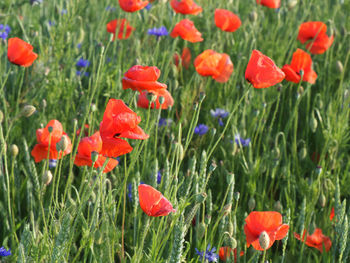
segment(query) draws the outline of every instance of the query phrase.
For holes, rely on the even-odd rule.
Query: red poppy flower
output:
[[[299,83],[301,78],[300,73],[301,70],[303,70],[303,81],[310,82],[308,83],[314,84],[316,80],[317,76],[316,72],[312,70],[312,60],[310,55],[306,52],[300,49],[297,49],[297,51],[293,53],[293,55],[292,60],[290,65],[283,65],[282,70],[285,74],[285,80],[290,81],[295,83]]]
[[[182,52],[181,59],[181,63],[184,68],[188,69],[190,65],[191,59],[191,53],[189,48],[185,47],[184,47]],[[174,64],[178,67],[180,59],[179,55],[176,52],[174,55]]]
[[[314,21],[316,22],[310,21],[312,22],[306,22],[301,24],[299,28],[299,31],[297,39],[303,44],[307,42],[306,48],[313,54],[321,54],[325,52],[332,44],[334,40],[334,36],[329,37],[326,33],[327,31],[327,27],[324,23],[319,21]]]
[[[124,75],[122,81],[123,89],[127,89],[129,88],[133,90],[141,92],[145,90],[150,91],[157,91],[161,89],[166,89],[167,85],[162,83],[156,82],[160,76],[160,71],[157,67],[153,66],[152,67],[146,66],[135,65],[128,70]]]
[[[329,216],[330,220],[331,221],[332,221],[335,215],[335,210],[333,206],[331,210],[330,217]]]
[[[112,38],[113,42],[117,36],[119,40],[120,39],[125,39],[129,38],[131,34],[135,29],[134,27],[130,26],[129,22],[124,18],[122,19],[116,19],[112,20],[108,23],[106,27],[107,31],[108,32],[113,34],[113,40]],[[118,30],[118,35],[116,35],[117,33]]]
[[[232,253],[234,257],[234,262],[238,261],[237,260],[237,248],[233,249],[229,247],[221,247],[219,250],[219,257],[222,261],[226,262],[227,259],[231,257]],[[242,250],[240,253],[240,256],[243,256],[244,254],[244,253]]]
[[[74,161],[74,164],[78,166],[92,166],[92,157],[91,159],[92,152],[94,152],[99,155],[94,165],[95,168],[103,166],[107,158],[100,154],[99,153],[101,152],[102,148],[102,140],[100,134],[100,132],[95,132],[92,136],[88,137],[85,137],[79,142],[77,154]],[[110,158],[109,159],[103,172],[106,173],[114,169],[118,162],[117,160]]]
[[[65,132],[63,132],[63,128],[61,124],[58,120],[51,120],[46,126],[45,128],[39,129],[36,131],[36,135],[38,144],[35,145],[31,153],[35,160],[35,162],[39,162],[44,159],[59,159],[66,155],[70,153],[72,149],[71,141]],[[63,138],[61,137],[65,137],[66,141],[68,142],[66,150],[62,153],[61,151],[59,155],[55,145]],[[52,130],[50,135],[49,128],[49,126]],[[49,147],[50,144],[50,149]]]
[[[214,17],[215,19],[215,23],[217,27],[224,31],[229,32],[233,32],[237,30],[241,25],[241,21],[239,17],[233,13],[225,9],[217,9],[216,8]]]
[[[119,4],[122,9],[127,12],[134,12],[142,9],[148,5],[149,1],[137,0],[119,0]]]
[[[194,64],[196,70],[200,75],[205,76],[210,76],[214,79],[219,82],[227,82],[229,78],[233,71],[233,65],[228,55],[224,53],[218,53],[210,49],[208,49],[202,53],[195,59]]]
[[[266,88],[274,85],[282,81],[286,77],[283,71],[275,65],[274,61],[268,57],[257,50],[253,50],[245,72],[245,79],[249,82],[256,88]]]
[[[284,238],[287,234],[289,229],[289,226],[285,224],[282,224],[282,216],[280,213],[272,211],[258,212],[255,211],[250,213],[246,219],[245,218],[246,223],[244,227],[244,231],[246,235],[247,243],[248,248],[251,244],[256,250],[263,250],[260,245],[259,240],[261,233],[266,232],[269,237],[269,243],[266,249],[270,248],[273,244],[275,240],[280,240]]]
[[[100,134],[103,142],[102,147],[101,154],[105,156],[112,157],[117,157],[124,154],[131,152],[133,148],[129,144],[129,143],[120,138],[139,139],[143,140],[149,137],[138,125],[140,123],[141,119],[138,115],[129,108],[128,108],[122,100],[110,99],[107,104],[106,109],[104,113],[102,122],[100,124]]]
[[[184,19],[175,25],[175,26],[170,35],[171,37],[175,38],[179,36],[183,39],[192,43],[199,42],[203,41],[203,37],[202,39],[201,34],[195,27],[194,24],[191,20],[187,19]]]
[[[174,102],[174,101],[170,93],[165,89],[161,89],[163,90],[159,90],[156,95],[157,97],[155,101],[156,103],[156,109],[159,109],[161,106],[161,109],[166,109],[173,106]],[[137,104],[138,106],[139,107],[148,109],[150,103],[147,96],[148,96],[148,92],[146,91],[144,92],[143,92],[139,95]],[[164,101],[163,104],[160,104],[159,99],[161,97],[163,97]],[[154,103],[151,104],[151,109],[154,109]]]
[[[305,242],[306,245],[317,248],[322,254],[323,250],[323,245],[325,248],[327,253],[330,250],[332,243],[329,237],[325,236],[322,234],[322,230],[318,228],[317,227],[312,235],[309,235],[307,232],[306,241],[305,238],[306,230],[304,230],[303,234],[302,239],[300,239],[300,235],[296,233],[294,233],[295,238],[303,242]]]
[[[8,41],[8,53],[7,51],[8,60],[12,63],[20,66],[27,67],[31,66],[33,62],[37,59],[37,54],[33,52],[33,46],[26,42],[18,38],[10,38]]]
[[[257,4],[258,4],[271,8],[279,8],[281,3],[281,0],[256,0]]]
[[[185,14],[189,14],[196,15],[202,12],[202,8],[198,5],[192,0],[172,0],[170,3],[172,7],[175,11],[177,13]]]
[[[138,186],[139,200],[141,209],[148,215],[154,217],[165,216],[169,214],[171,212],[177,212],[173,208],[172,204],[158,191],[152,187],[146,184],[141,184]]]

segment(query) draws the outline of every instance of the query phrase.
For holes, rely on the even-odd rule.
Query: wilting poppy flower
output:
[[[95,168],[102,167],[104,164],[107,158],[100,154],[99,153],[101,152],[102,148],[102,140],[99,132],[95,132],[92,136],[88,137],[84,137],[79,143],[76,158],[75,156],[74,164],[78,166],[89,166],[91,167],[93,163],[92,160],[92,153],[99,155],[94,165]],[[115,168],[115,167],[118,163],[118,161],[114,159],[110,158],[109,159],[103,172],[107,173],[108,172]]]
[[[112,38],[113,42],[117,36],[118,39],[125,39],[129,38],[131,34],[135,29],[134,27],[130,26],[129,22],[124,18],[122,19],[116,19],[112,20],[108,23],[106,27],[107,31],[108,32],[113,34],[113,40]]]
[[[18,38],[10,38],[8,41],[8,53],[7,51],[8,60],[12,63],[20,66],[27,67],[31,66],[33,62],[37,59],[37,54],[33,52],[33,46],[26,42]]]
[[[239,17],[233,13],[225,9],[217,9],[216,8],[214,17],[215,19],[215,23],[217,27],[224,31],[229,32],[233,32],[237,30],[241,25],[241,21]]]
[[[149,1],[139,0],[119,0],[119,4],[122,9],[127,12],[134,12],[142,9],[148,5]]]
[[[167,85],[162,83],[156,82],[160,76],[160,71],[157,67],[153,66],[149,67],[150,66],[145,66],[135,65],[128,70],[124,75],[122,81],[123,89],[127,89],[129,88],[133,90],[141,92],[145,90],[150,91],[154,91],[156,92],[161,89],[166,89]]]
[[[184,47],[182,52],[181,59],[181,63],[184,68],[188,69],[190,65],[191,59],[191,53],[189,48],[185,47]],[[178,54],[176,52],[174,55],[174,64],[178,67],[180,60],[180,58]]]
[[[163,90],[159,90],[155,95],[157,96],[155,101],[156,105],[156,109],[159,109],[161,106],[161,109],[166,109],[169,107],[173,106],[174,102],[174,101],[171,95],[166,89],[161,89]],[[139,95],[137,104],[138,106],[139,107],[148,109],[149,105],[148,94],[149,94],[146,90]],[[159,99],[161,97],[163,97],[164,101],[162,104],[160,104]],[[154,101],[151,105],[151,109],[154,109]]]
[[[301,24],[299,28],[299,32],[297,38],[302,44],[307,43],[306,48],[313,54],[321,54],[325,52],[332,44],[334,40],[334,36],[328,37],[327,33],[326,35],[327,30],[327,26],[323,22],[317,21],[313,21],[309,22],[306,22]]]
[[[203,37],[202,39],[201,34],[195,27],[194,24],[191,20],[187,19],[184,19],[175,25],[175,26],[170,35],[171,37],[175,38],[179,36],[183,39],[192,43],[199,42],[203,41]]]
[[[219,256],[222,261],[226,262],[227,259],[231,257],[232,254],[234,257],[234,262],[238,261],[237,260],[237,248],[233,249],[229,247],[221,247],[219,250]],[[244,253],[242,250],[240,253],[240,256],[243,256],[244,254]]]
[[[283,71],[275,65],[275,63],[268,57],[257,50],[253,50],[245,72],[245,79],[249,82],[256,88],[266,88],[274,85],[282,81],[286,77]]]
[[[330,220],[331,221],[332,221],[335,215],[335,210],[333,206],[331,210],[330,217],[329,216]]]
[[[36,131],[36,135],[38,144],[35,145],[31,153],[35,160],[35,162],[39,162],[44,159],[59,159],[66,155],[70,153],[72,149],[72,145],[70,139],[64,131],[63,133],[63,128],[61,124],[58,120],[51,120],[46,126],[45,128],[39,129]],[[62,137],[66,137],[64,138],[67,143],[67,148],[62,152],[59,155],[56,147],[56,144],[61,141]],[[52,129],[51,133],[48,131]],[[50,149],[49,147],[50,144]]]
[[[141,209],[148,215],[154,217],[165,216],[172,212],[177,212],[173,208],[172,204],[158,191],[152,187],[146,184],[141,184],[138,186],[139,200]]]
[[[192,0],[172,0],[170,3],[172,7],[175,11],[176,13],[187,14],[197,15],[198,13],[202,12],[202,8],[198,5]]]
[[[195,68],[199,75],[206,76],[210,76],[217,81],[222,83],[227,82],[229,78],[233,71],[233,65],[228,55],[224,53],[218,53],[213,50],[209,49],[198,55],[194,62]]]
[[[271,8],[279,8],[281,3],[281,0],[256,0],[257,4],[258,4]]]
[[[293,55],[292,60],[290,65],[283,65],[282,70],[285,74],[285,80],[290,81],[295,83],[299,83],[301,78],[300,71],[303,70],[303,76],[302,80],[310,83],[313,84],[315,83],[317,76],[316,72],[312,70],[312,60],[310,55],[306,52],[300,49],[297,49],[297,51],[293,53]]]
[[[322,234],[322,230],[318,228],[317,227],[312,235],[310,235],[307,233],[306,239],[305,241],[306,230],[304,230],[302,238],[300,238],[300,235],[296,233],[294,233],[295,238],[303,242],[305,242],[306,245],[317,248],[322,254],[323,250],[323,245],[325,248],[327,253],[330,250],[332,243],[329,237],[325,236]]]
[[[289,229],[289,226],[285,224],[282,224],[282,216],[279,212],[269,211],[262,212],[252,211],[245,220],[246,223],[244,227],[244,231],[246,235],[247,244],[248,248],[251,244],[256,250],[263,250],[259,242],[259,238],[262,233],[268,234],[269,243],[266,249],[270,248],[273,244],[275,240],[280,240],[284,238],[287,234]]]
[[[139,139],[143,140],[149,137],[138,125],[140,123],[141,119],[138,115],[125,105],[125,104],[122,100],[110,99],[107,104],[106,109],[104,113],[102,122],[100,124],[100,133],[102,140],[102,149],[100,153],[105,156],[112,157],[117,157],[124,154],[131,152],[133,148],[129,144],[129,143],[120,138]]]

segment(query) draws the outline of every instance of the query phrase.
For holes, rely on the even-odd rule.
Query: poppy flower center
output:
[[[112,137],[114,138],[118,138],[121,134],[122,133],[117,133]]]

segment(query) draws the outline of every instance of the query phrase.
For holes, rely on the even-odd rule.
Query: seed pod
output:
[[[18,145],[12,144],[10,147],[10,151],[11,155],[15,158],[18,154],[19,150],[17,146]]]
[[[25,117],[30,117],[36,110],[37,109],[33,106],[31,105],[27,105],[23,107],[21,111],[21,114]]]
[[[203,222],[202,222],[198,224],[197,227],[197,233],[196,231],[197,240],[201,240],[204,237],[206,229],[206,224]]]
[[[252,197],[251,197],[248,202],[248,208],[250,212],[254,210],[256,203],[255,199]]]
[[[158,98],[160,104],[163,104],[165,102],[165,98],[163,96],[159,96],[159,100]]]
[[[274,207],[275,210],[281,213],[283,209],[283,207],[280,201],[279,200],[275,202]]]
[[[300,150],[298,156],[299,154],[299,158],[302,159],[302,160],[306,158],[307,154],[307,149],[304,145]]]
[[[95,151],[94,151],[92,151],[91,154],[91,159],[94,164],[97,160],[99,155],[99,153]]]
[[[42,181],[46,186],[50,184],[52,179],[52,174],[50,170],[47,170],[43,175],[42,177]]]
[[[265,250],[269,247],[270,239],[266,231],[264,231],[260,234],[259,239],[259,243],[262,249]]]

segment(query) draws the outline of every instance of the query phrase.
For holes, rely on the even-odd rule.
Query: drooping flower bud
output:
[[[37,109],[33,106],[31,105],[27,105],[23,107],[21,111],[21,114],[25,117],[30,117],[36,110]]]
[[[50,184],[53,176],[52,175],[51,171],[49,170],[48,170],[43,174],[42,179],[42,181],[46,186]]]
[[[251,197],[248,202],[248,208],[250,212],[254,210],[256,203],[255,199],[252,197]]]
[[[19,150],[17,146],[18,145],[12,144],[10,147],[10,151],[11,155],[15,158],[18,154]]]
[[[339,74],[342,74],[344,69],[342,62],[338,60],[337,62],[336,60],[336,68]]]
[[[68,147],[69,143],[67,137],[68,136],[62,136],[60,140],[56,145],[56,149],[59,153],[61,151],[64,152]]]
[[[258,17],[257,12],[254,11],[249,14],[249,18],[251,22],[255,22],[256,21]]]

